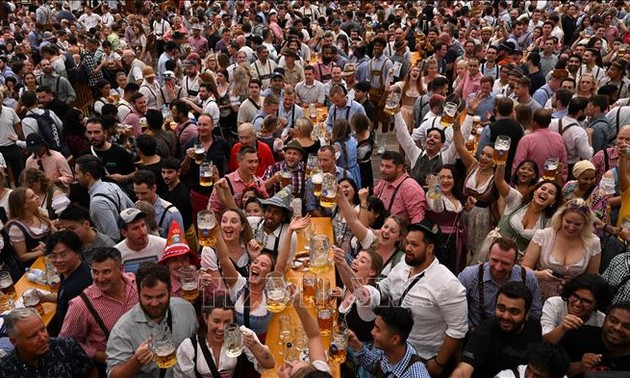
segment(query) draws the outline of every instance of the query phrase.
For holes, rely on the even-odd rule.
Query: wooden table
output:
[[[16,284],[15,282],[15,289],[19,299],[25,290],[32,288],[44,290],[51,292],[51,288],[47,285],[42,285],[29,281],[25,273]],[[48,325],[54,316],[56,311],[56,303],[42,303],[45,313],[42,318],[45,324]],[[45,264],[43,258],[41,256],[32,264],[31,268],[45,270]]]
[[[266,343],[274,357],[275,362],[275,368],[266,370],[262,374],[262,378],[274,378],[278,376],[278,369],[284,362],[283,358],[280,353],[279,336],[280,327],[279,324],[279,319],[282,314],[289,315],[294,326],[300,325],[300,321],[294,308],[290,307],[282,312],[274,315],[269,324],[266,337]],[[332,223],[330,218],[323,217],[319,218],[312,218],[311,221],[315,229],[315,234],[326,234],[331,242],[334,240],[333,235]],[[287,280],[295,284],[300,288],[302,279],[303,271],[289,269],[286,274]],[[334,268],[318,277],[327,277],[333,286],[335,282],[335,274]],[[338,364],[332,363],[330,366],[334,377],[340,377],[340,370]],[[304,251],[304,239],[298,233],[297,252]],[[330,336],[322,336],[325,349],[329,348]],[[316,310],[312,305],[309,309],[312,315],[316,318]]]

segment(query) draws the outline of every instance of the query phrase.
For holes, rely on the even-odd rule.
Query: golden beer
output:
[[[198,225],[199,230],[198,234],[199,244],[202,246],[215,247],[217,240],[216,233],[218,228],[216,224],[211,228],[201,227],[205,225]]]
[[[292,173],[288,171],[283,171],[281,174],[281,183],[282,187],[285,187],[291,184],[292,182]]]
[[[268,292],[266,300],[267,304],[266,303],[267,310],[273,313],[278,313],[284,311],[287,305],[286,300],[285,291],[282,289],[273,289]]]
[[[15,288],[15,287],[12,281],[7,281],[9,282],[4,281],[6,282],[0,282],[0,291],[5,295],[10,297],[14,299],[17,299],[17,294]]]
[[[186,284],[182,284],[182,289],[181,298],[190,302],[194,302],[197,298],[199,295],[199,291],[198,284],[194,283],[184,283]]]
[[[346,351],[345,347],[341,346],[339,346],[333,341],[331,341],[331,342],[328,355],[329,361],[332,362],[341,364],[345,362],[346,358]]]
[[[15,304],[13,299],[10,296],[6,295],[0,293],[0,312],[10,311],[14,309]]]
[[[111,97],[114,103],[116,104],[118,103],[120,99],[120,95],[116,92],[117,93],[112,93],[110,97]]]
[[[325,309],[321,309],[317,311],[317,319],[320,330],[321,336],[327,336],[331,335],[332,331],[333,323],[333,311],[327,308]]]
[[[495,148],[494,151],[493,159],[495,164],[498,165],[505,165],[507,160],[508,154],[509,149],[497,148]]]
[[[448,114],[443,114],[445,115],[442,115],[440,123],[441,123],[441,126],[445,128],[448,127],[452,126],[454,122],[454,116],[452,116]]]
[[[312,181],[314,189],[313,188],[315,197],[320,197],[321,195],[323,179],[323,175],[321,173],[317,173],[312,176]]]
[[[322,194],[320,201],[320,206],[327,208],[331,208],[335,206],[336,202],[336,198],[335,197],[331,197],[323,196]]]
[[[161,369],[167,369],[173,366],[177,363],[176,350],[171,346],[162,348],[158,348],[154,353],[154,360],[157,366]]]
[[[200,165],[203,163],[205,156],[205,150],[201,149],[195,149],[194,152],[194,159],[196,164]]]
[[[544,164],[544,168],[542,176],[543,180],[548,180],[552,181],[555,180],[558,173],[559,163],[559,159],[555,158],[549,158],[545,160]]]
[[[313,301],[316,291],[317,276],[311,273],[306,272],[303,276],[302,282],[303,288],[303,298],[305,302],[309,302]]]
[[[621,57],[625,56],[626,52],[626,47],[622,45],[623,46],[620,46],[618,51],[619,55],[619,57]]]
[[[208,175],[204,174],[202,177],[200,174],[199,182],[200,186],[208,187],[213,186],[214,180],[212,174]]]
[[[468,152],[472,153],[470,154],[474,153],[475,147],[475,138],[472,134],[468,139],[465,144],[465,146]]]

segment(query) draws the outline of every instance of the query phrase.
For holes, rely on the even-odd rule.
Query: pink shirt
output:
[[[518,165],[524,160],[530,159],[537,162],[539,173],[543,174],[544,164],[546,158],[557,157],[563,165],[562,177],[566,180],[568,173],[567,152],[564,141],[561,135],[548,129],[540,129],[522,137],[518,144],[512,167],[512,176],[514,176]]]
[[[424,190],[418,183],[418,182],[405,173],[398,178],[398,179],[391,183],[381,179],[374,189],[374,193],[384,204],[385,208],[389,210],[391,215],[399,216],[409,223],[415,223],[419,222],[424,218],[426,202]],[[392,199],[395,193],[395,197],[392,201]],[[395,190],[399,187],[398,191]]]
[[[191,120],[187,120],[187,121],[183,123],[178,125],[175,131],[178,141],[180,146],[179,151],[180,156],[183,156],[185,152],[185,147],[189,141],[198,137],[198,130],[197,125],[191,124]]]
[[[473,93],[478,92],[480,85],[480,81],[483,76],[482,72],[478,72],[478,74],[472,77],[467,74],[460,83],[459,88],[462,93],[462,98],[466,99]]]
[[[194,52],[201,55],[203,47],[207,47],[207,39],[201,36],[198,39],[193,36],[189,37],[188,42],[191,46]]]
[[[242,196],[245,189],[252,185],[256,187],[262,198],[267,198],[268,194],[265,189],[264,182],[260,177],[254,176],[251,183],[246,184],[241,177],[238,170],[237,170],[224,176],[228,182],[229,181],[235,201],[238,207],[242,209]],[[224,209],[223,205],[220,201],[216,190],[213,190],[209,200],[208,209],[212,210],[217,214],[221,213]]]
[[[127,115],[123,121],[123,124],[131,125],[133,128],[135,137],[143,133],[140,125],[139,123],[139,119],[144,116],[143,115],[139,113],[137,113],[135,109],[132,108],[132,111]]]
[[[74,177],[65,157],[59,152],[54,150],[50,150],[46,155],[46,153],[40,157],[37,157],[33,154],[27,159],[25,168],[29,168],[40,169],[40,162],[47,177],[53,182],[59,180],[67,187],[74,181]]]
[[[76,297],[69,302],[69,307],[60,332],[59,336],[73,339],[81,345],[87,355],[92,358],[97,351],[106,351],[107,341],[105,335],[83,301],[80,297]],[[85,289],[84,292],[99,315],[107,329],[111,330],[120,317],[138,303],[138,295],[136,286],[135,277],[132,273],[124,273],[123,278],[125,285],[125,298],[123,302],[117,300],[106,295],[94,284]]]

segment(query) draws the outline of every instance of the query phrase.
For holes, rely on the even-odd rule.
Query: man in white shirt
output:
[[[585,74],[590,74],[594,77],[595,83],[599,83],[601,80],[607,76],[605,69],[596,65],[596,58],[597,50],[590,48],[583,53],[582,60],[583,64],[578,70],[576,74],[576,82],[579,83],[581,76]]]
[[[427,360],[426,367],[432,377],[441,376],[444,367],[451,362],[468,330],[466,292],[464,287],[450,271],[436,259],[435,255],[440,242],[439,227],[430,220],[425,218],[421,222],[410,225],[406,237],[405,258],[395,266],[387,277],[378,283],[382,298],[400,306],[411,309],[414,320],[414,327],[408,340],[416,349],[422,359]]]
[[[166,242],[166,240],[158,236],[149,235],[146,223],[146,213],[134,208],[129,208],[121,211],[118,223],[123,240],[114,247],[121,252],[123,265],[126,272],[136,273],[140,265],[145,262],[158,262],[162,257]]]
[[[262,80],[262,88],[265,89],[269,87],[271,76],[272,73],[277,66],[277,64],[269,58],[269,53],[268,48],[264,45],[260,45],[257,49],[258,59],[252,63],[250,72],[252,73],[252,77]]]
[[[258,112],[262,107],[264,97],[260,96],[262,84],[262,82],[260,79],[252,78],[249,83],[249,97],[242,102],[238,112],[237,119],[237,127],[244,123],[251,123]]]
[[[161,88],[155,79],[156,75],[152,67],[146,66],[143,70],[144,81],[142,83],[139,90],[147,99],[147,108],[153,109],[160,110],[163,102],[163,99],[160,92]]]
[[[163,35],[170,30],[171,30],[171,26],[168,21],[164,20],[162,16],[161,12],[154,12],[155,19],[152,24],[152,29],[154,34],[156,38],[156,48],[158,56],[162,55],[164,50],[165,42],[163,38]],[[161,73],[159,69],[158,68],[158,73]]]
[[[78,22],[83,25],[84,29],[87,31],[97,26],[101,20],[101,17],[98,15],[93,13],[90,6],[84,6],[84,14],[79,17]]]

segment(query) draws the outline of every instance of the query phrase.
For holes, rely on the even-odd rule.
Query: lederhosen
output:
[[[383,112],[384,106],[386,102],[387,97],[385,94],[384,75],[385,76],[384,70],[385,66],[385,62],[384,61],[380,70],[374,70],[372,66],[372,60],[370,60],[369,64],[370,80],[370,84],[374,78],[374,77],[378,77],[380,86],[377,88],[373,88],[371,85],[368,94],[369,92],[369,97],[374,104],[376,109],[377,118],[376,123],[376,128],[378,128],[378,120],[382,123],[382,131],[388,131],[390,117]]]
[[[322,72],[321,67],[322,63],[318,63],[317,65],[319,73],[320,81],[323,83],[328,82],[326,81],[331,80],[332,76],[331,73],[329,73],[325,75]]]
[[[185,78],[185,87],[187,91],[188,96],[191,97],[196,97],[199,92],[198,90],[196,91],[190,89],[189,84],[189,77],[188,74]],[[197,74],[196,79],[198,76]]]
[[[270,71],[267,74],[263,75],[261,75],[257,62],[254,62],[253,65],[255,69],[259,79],[262,81],[270,79],[271,77],[272,72],[270,62],[271,61],[267,60],[268,71]]]

